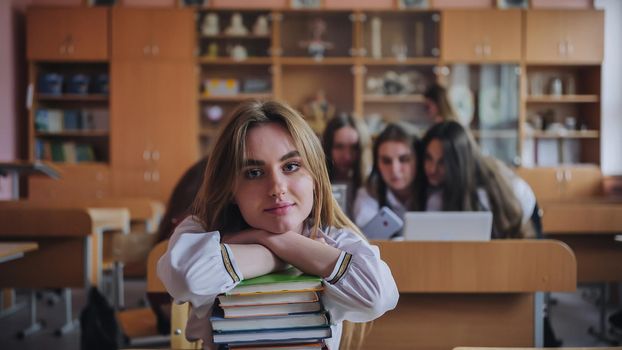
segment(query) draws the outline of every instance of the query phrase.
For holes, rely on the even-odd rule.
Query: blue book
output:
[[[63,124],[64,130],[80,130],[81,128],[81,118],[80,111],[78,110],[64,110],[63,119]]]
[[[41,109],[37,109],[35,116],[35,130],[38,131],[49,131],[48,120],[48,111],[47,109],[39,108]]]
[[[329,322],[328,314],[324,312],[305,314],[300,314],[285,316],[248,317],[240,318],[225,318],[215,310],[215,314],[210,317],[213,331],[218,332],[253,331],[273,329],[271,330],[279,330],[297,328],[303,328],[328,326]]]

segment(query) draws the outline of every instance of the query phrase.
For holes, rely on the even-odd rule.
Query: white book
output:
[[[318,302],[311,302],[309,303],[296,303],[272,305],[258,305],[234,307],[223,307],[224,315],[225,318],[245,317],[270,316],[286,315],[304,313],[319,312],[321,308],[321,304]]]
[[[274,293],[242,295],[219,295],[218,297],[221,307],[234,306],[261,305],[267,305],[280,304],[295,303],[314,302],[319,300],[317,293],[313,291],[307,292],[276,293]]]

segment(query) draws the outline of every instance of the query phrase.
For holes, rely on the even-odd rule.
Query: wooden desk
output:
[[[585,283],[622,281],[622,264],[617,262],[622,261],[622,243],[615,240],[616,236],[622,233],[622,199],[591,197],[582,199],[563,201],[548,201],[540,204],[543,211],[543,231],[546,236],[564,242],[569,245],[575,253],[577,260],[577,281]]]
[[[2,263],[17,259],[23,257],[25,253],[38,249],[38,244],[33,242],[20,242],[16,243],[0,243],[0,263]]]
[[[550,240],[499,240],[490,242],[405,242],[373,241],[380,249],[382,258],[390,267],[400,292],[400,299],[396,308],[374,322],[370,334],[366,339],[363,349],[441,349],[445,350],[464,345],[500,346],[532,346],[541,341],[542,317],[542,297],[540,292],[551,291],[571,291],[576,289],[576,262],[572,251],[563,243]]]

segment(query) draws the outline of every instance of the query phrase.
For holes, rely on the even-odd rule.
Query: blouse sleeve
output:
[[[188,217],[178,225],[170,239],[167,251],[160,259],[157,266],[157,273],[170,295],[178,302],[190,302],[197,317],[202,318],[208,313],[216,296],[229,290],[236,286],[243,277],[228,246],[220,243],[220,235],[218,231],[206,232],[198,222],[191,217]]]
[[[366,224],[378,213],[379,209],[379,205],[376,199],[371,196],[364,187],[363,187],[358,190],[353,206],[353,221],[358,227],[362,227]]]
[[[355,322],[366,322],[377,318],[386,312],[395,308],[399,297],[398,290],[390,270],[386,263],[381,260],[378,247],[373,246],[356,234],[346,229],[333,230],[328,234],[323,235],[327,243],[343,251],[333,271],[325,280],[325,289],[323,295],[323,301],[326,308],[330,312],[332,321],[337,322],[345,320]]]

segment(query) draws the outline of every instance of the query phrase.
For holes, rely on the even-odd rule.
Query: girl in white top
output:
[[[325,340],[330,349],[350,346],[353,332],[397,305],[398,292],[389,268],[380,258],[378,247],[370,245],[340,209],[332,197],[325,161],[320,142],[301,116],[289,106],[276,102],[244,102],[233,114],[218,138],[206,169],[204,181],[194,204],[194,215],[185,219],[172,234],[166,254],[158,261],[158,275],[176,302],[190,302],[192,307],[185,335],[189,340],[202,339],[206,349],[214,349],[209,319],[215,297],[232,289],[243,279],[251,278],[281,269],[290,264],[307,273],[323,277],[325,284],[322,300],[331,317],[332,338]],[[361,322],[352,327],[342,328],[343,321]]]
[[[426,133],[422,142],[424,175],[421,180],[421,190],[419,200],[420,207],[428,211],[491,211],[493,215],[493,238],[534,237],[533,227],[529,222],[535,206],[535,196],[528,185],[503,164],[494,158],[483,156],[467,130],[457,121],[445,121],[434,125]]]
[[[405,213],[414,209],[416,203],[415,186],[417,147],[418,141],[416,136],[410,134],[402,127],[396,124],[389,124],[379,135],[374,143],[373,150],[373,161],[372,170],[366,186],[359,189],[354,203],[353,213],[355,223],[361,227],[368,223],[379,211],[381,207],[387,206],[402,219]]]

